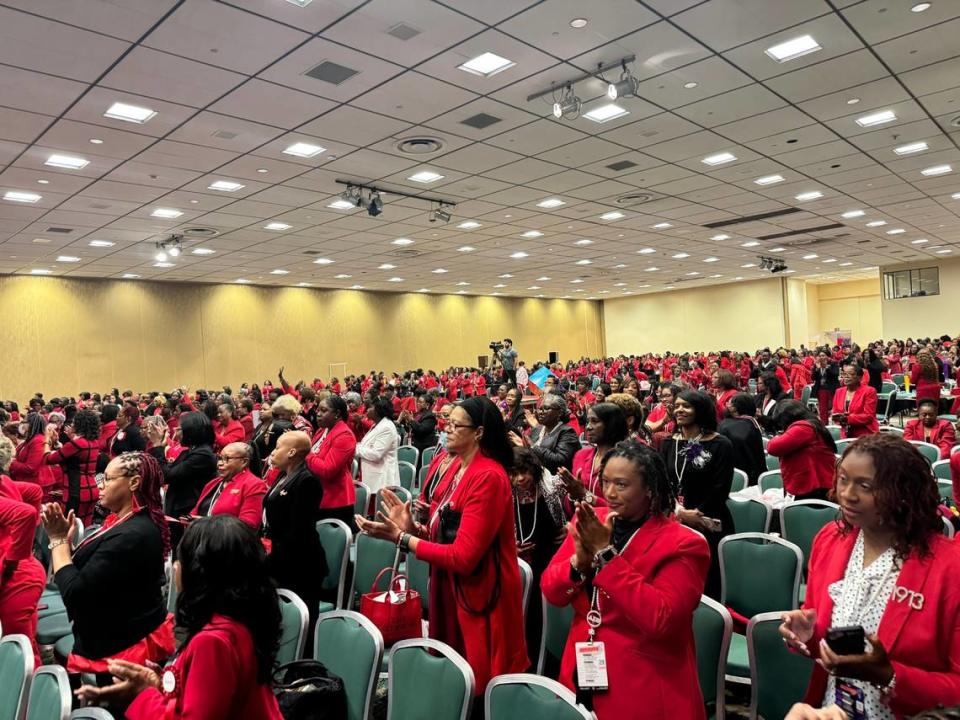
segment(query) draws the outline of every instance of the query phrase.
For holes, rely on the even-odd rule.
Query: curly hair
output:
[[[98,440],[100,435],[101,427],[100,417],[94,411],[87,409],[82,409],[77,411],[73,418],[73,426],[75,434],[89,440]]]
[[[937,381],[939,378],[939,370],[937,364],[934,360],[932,354],[926,350],[921,350],[917,356],[917,360],[920,367],[920,377],[925,380],[932,381]]]
[[[141,481],[134,495],[140,506],[147,509],[154,524],[158,529],[161,535],[164,558],[168,555],[171,549],[169,528],[166,521],[160,496],[160,489],[164,481],[163,472],[158,462],[150,454],[143,452],[125,452],[116,457],[125,476],[140,475]]]
[[[618,443],[602,457],[599,477],[603,477],[607,463],[613,458],[623,458],[633,463],[642,476],[645,485],[650,493],[650,514],[667,517],[674,513],[677,501],[676,489],[670,481],[665,462],[662,456],[648,446],[637,441],[627,440]]]
[[[886,432],[861,437],[847,447],[841,458],[840,465],[852,453],[869,454],[874,464],[875,503],[885,526],[894,532],[893,546],[898,559],[905,560],[914,549],[922,556],[930,555],[931,539],[940,532],[942,523],[938,509],[940,498],[937,484],[928,462],[915,447],[898,436]],[[853,528],[842,515],[838,521],[842,533],[850,532]]]

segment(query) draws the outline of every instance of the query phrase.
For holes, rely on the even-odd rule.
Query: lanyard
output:
[[[590,609],[586,616],[586,620],[589,627],[588,634],[588,642],[593,643],[598,630],[602,623],[602,614],[600,608],[598,588],[594,585],[592,591],[591,604]],[[623,555],[636,535],[640,528],[637,528],[631,535],[618,554]]]
[[[212,516],[213,514],[214,507],[225,486],[229,480],[225,478],[216,486],[207,511],[207,517]]]

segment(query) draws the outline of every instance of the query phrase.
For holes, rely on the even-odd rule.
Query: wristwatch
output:
[[[583,497],[583,501],[591,505],[595,504],[596,496],[591,492],[587,490]]]
[[[618,554],[616,547],[609,545],[594,555],[592,566],[598,570],[604,567],[609,562],[615,558]]]

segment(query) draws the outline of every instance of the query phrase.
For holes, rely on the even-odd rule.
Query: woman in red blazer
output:
[[[618,443],[626,439],[629,431],[624,413],[616,404],[603,402],[592,405],[587,412],[586,440],[592,445],[579,450],[573,457],[572,472],[564,468],[558,468],[558,476],[566,486],[569,496],[565,503],[568,517],[573,513],[573,502],[584,501],[595,506],[604,506],[605,502],[601,480],[600,467],[603,456]]]
[[[960,569],[960,546],[940,535],[942,523],[938,512],[939,494],[927,461],[908,442],[887,433],[861,438],[848,447],[838,468],[835,490],[841,509],[841,519],[824,527],[813,542],[809,564],[808,583],[803,609],[785,613],[781,633],[789,647],[817,660],[805,701],[816,706],[834,705],[837,694],[862,695],[869,720],[901,719],[937,705],[960,705],[960,598],[956,582]],[[863,654],[837,655],[823,640],[829,627],[863,626],[868,642]],[[842,686],[853,687],[845,694]]]
[[[46,420],[38,413],[32,412],[27,415],[26,420],[27,431],[24,440],[18,444],[15,454],[10,466],[9,473],[13,480],[21,482],[31,482],[41,487],[45,497],[44,502],[55,501],[51,494],[56,489],[54,476],[44,461],[44,446],[46,431]]]
[[[782,433],[769,440],[766,450],[768,454],[780,458],[780,470],[784,489],[797,500],[810,499],[827,500],[828,491],[833,487],[836,462],[836,445],[831,435],[822,425],[817,415],[806,408],[801,402],[794,400],[784,400],[779,403],[775,411],[774,420]]]
[[[414,522],[409,503],[404,503],[388,490],[383,493],[385,513],[380,515],[383,522],[372,522],[357,515],[357,522],[363,532],[396,542],[402,551],[411,552],[430,564],[429,635],[448,644],[467,659],[476,677],[475,693],[480,699],[490,679],[501,674],[523,672],[529,666],[523,630],[522,593],[515,537],[512,488],[506,471],[513,463],[513,453],[499,409],[486,397],[473,397],[455,406],[448,424],[448,452],[457,456],[453,469],[440,480],[433,493],[428,522],[422,526]],[[452,513],[460,515],[459,530],[445,533]]]
[[[317,409],[317,420],[318,430],[313,437],[313,445],[306,459],[307,468],[320,480],[323,491],[320,507],[320,519],[338,519],[355,529],[353,521],[355,496],[352,472],[352,463],[356,450],[356,437],[347,423],[349,414],[346,402],[339,395],[330,395],[319,402]]]
[[[575,614],[561,663],[560,681],[576,691],[601,720],[609,718],[659,719],[671,716],[688,720],[704,719],[705,709],[698,682],[692,619],[702,593],[710,561],[710,551],[703,536],[683,526],[672,517],[677,500],[661,456],[642,444],[624,441],[604,456],[602,475],[606,506],[595,509],[587,503],[577,503],[576,518],[566,539],[543,574],[541,586],[547,601],[558,606],[573,605]],[[576,646],[592,639],[603,643],[607,660],[608,690],[578,689]],[[600,613],[600,626],[592,633],[586,618],[591,609]]]
[[[712,376],[712,384],[716,400],[718,423],[723,421],[726,403],[737,394],[737,380],[733,373],[728,370],[721,369],[714,372]]]
[[[200,517],[222,514],[228,514],[237,517],[257,532],[260,527],[263,510],[263,500],[267,490],[267,484],[249,470],[252,453],[251,445],[242,442],[228,444],[221,452],[218,459],[218,476],[206,484],[200,494],[198,501],[191,514],[193,519]]]
[[[838,388],[834,394],[831,420],[842,427],[842,437],[847,438],[862,437],[879,431],[879,424],[876,417],[877,405],[877,392],[871,386],[862,384],[862,378],[859,366],[852,364],[847,364],[842,367],[841,377],[844,387]]]
[[[281,618],[276,592],[268,575],[265,551],[250,527],[229,514],[199,519],[188,528],[178,548],[178,559],[174,564],[174,578],[178,591],[177,624],[187,633],[174,662],[161,672],[126,661],[110,661],[109,672],[120,681],[104,687],[82,686],[77,693],[83,699],[124,709],[127,720],[179,720],[189,718],[208,720],[283,720],[271,686],[272,665],[275,659],[280,632]]]
[[[939,401],[929,398],[918,401],[918,418],[908,421],[904,429],[903,438],[909,441],[917,441],[929,443],[940,447],[940,459],[948,459],[952,448],[957,442],[956,434],[953,424],[946,420],[938,420]]]
[[[228,402],[220,405],[218,410],[219,416],[219,421],[215,427],[215,437],[214,448],[215,452],[221,452],[228,444],[236,442],[243,442],[245,437],[245,432],[243,424],[237,418],[237,412],[234,406]]]

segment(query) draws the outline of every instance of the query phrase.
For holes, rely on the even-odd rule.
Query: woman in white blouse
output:
[[[864,436],[848,447],[838,467],[834,490],[841,509],[839,519],[823,528],[813,542],[809,563],[808,585],[803,609],[785,613],[781,633],[787,646],[817,661],[805,701],[817,707],[862,705],[869,720],[898,720],[935,706],[960,704],[960,593],[956,590],[960,571],[960,545],[941,535],[938,491],[928,463],[912,445],[890,433]],[[863,651],[839,655],[824,641],[829,628],[862,626],[866,639]]]
[[[362,482],[369,488],[371,493],[375,493],[383,487],[400,485],[400,479],[397,452],[399,441],[398,431],[393,421],[394,414],[392,402],[381,397],[373,401],[367,409],[367,417],[376,424],[356,446],[356,454],[360,461]]]

